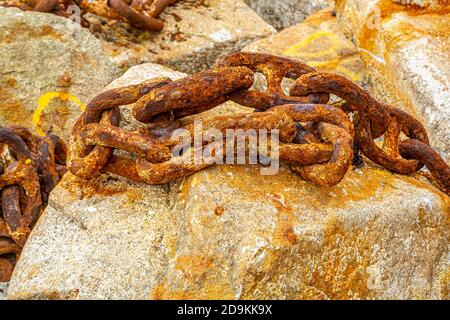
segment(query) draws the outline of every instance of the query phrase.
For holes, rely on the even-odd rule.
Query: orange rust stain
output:
[[[53,27],[49,25],[45,25],[38,28],[33,28],[25,23],[15,23],[15,24],[10,26],[10,27],[0,34],[0,42],[10,43],[10,42],[14,41],[14,35],[18,34],[26,36],[28,38],[37,38],[42,37],[51,38],[59,40],[63,40],[62,34],[58,33]]]
[[[73,82],[73,81],[69,73],[65,72],[65,73],[58,77],[57,82],[57,87],[62,88],[67,88],[71,86]]]
[[[221,171],[220,176],[223,176],[224,182],[237,189],[247,198],[266,199],[269,194],[271,201],[285,216],[291,209],[282,207],[280,203],[273,195],[282,195],[285,199],[285,203],[298,203],[300,197],[303,203],[309,203],[313,206],[323,206],[325,202],[328,207],[348,208],[350,201],[363,201],[375,197],[382,197],[383,193],[389,190],[389,186],[394,184],[397,179],[393,174],[382,169],[363,169],[364,174],[358,174],[350,170],[347,174],[347,178],[341,181],[339,185],[331,187],[324,187],[316,186],[303,180],[298,176],[287,169],[281,169],[275,176],[266,176],[260,175],[258,166],[232,166],[222,165],[217,168]],[[217,176],[215,172],[211,174]]]
[[[83,180],[72,175],[67,179],[63,179],[61,182],[61,186],[68,191],[73,194],[77,194],[81,199],[88,198],[98,195],[107,196],[111,196],[125,193],[129,190],[124,186],[119,186],[108,183],[108,181],[103,181],[101,177],[95,178],[88,180]]]
[[[31,112],[27,112],[22,104],[16,97],[15,93],[14,93],[17,88],[17,81],[14,77],[10,77],[0,82],[0,119],[8,123],[27,125],[31,126],[30,118],[31,116]]]
[[[276,227],[274,233],[274,237],[275,243],[282,245],[295,245],[298,241],[298,239],[294,232],[293,227],[297,221],[293,213],[293,209],[286,204],[285,200],[283,195],[273,193],[269,196],[272,203],[278,212],[278,219]]]
[[[214,266],[213,261],[213,257],[196,255],[186,255],[177,257],[175,264],[174,269],[182,272],[184,276],[184,281],[169,284],[167,279],[163,282],[159,283],[150,294],[150,299],[179,299],[183,300],[188,299],[233,299],[234,297],[230,284],[226,277],[217,274],[218,266]]]
[[[224,208],[221,206],[217,206],[214,211],[214,214],[218,216],[221,216],[224,212]]]
[[[175,270],[179,270],[182,271],[186,278],[190,278],[201,275],[206,272],[211,268],[212,262],[212,258],[203,256],[179,256],[175,263]]]
[[[161,283],[156,286],[151,293],[149,298],[157,300],[230,300],[235,299],[234,294],[224,285],[220,284],[216,284],[212,285],[208,283],[200,288],[191,288],[183,290],[176,290],[169,288],[165,283]]]
[[[360,233],[355,230],[346,230],[336,216],[329,218],[326,223],[324,230],[324,241],[321,254],[316,256],[317,260],[315,261],[311,279],[308,283],[308,285],[319,289],[332,299],[346,299],[350,298],[349,293],[360,298],[369,298],[368,280],[369,276],[366,271],[366,267],[370,265],[370,239],[360,236]],[[339,259],[339,257],[345,257],[345,259]]]
[[[380,11],[380,16],[381,20],[379,24],[383,24],[383,21],[387,20],[397,13],[402,12],[411,17],[428,15],[429,16],[437,15],[440,16],[450,14],[450,5],[446,4],[442,7],[434,8],[435,7],[423,8],[415,6],[406,6],[398,4],[390,0],[380,0],[376,3]],[[359,37],[360,46],[370,51],[375,48],[375,41],[379,28],[370,28],[366,20],[364,24]],[[407,32],[401,32],[401,30],[396,30],[397,32],[402,34],[403,40],[408,41],[409,38],[419,37],[422,35],[412,32],[408,28]],[[447,30],[447,25],[442,27]]]

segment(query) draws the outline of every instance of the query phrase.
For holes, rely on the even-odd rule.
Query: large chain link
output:
[[[305,64],[291,59],[256,53],[236,53],[223,58],[213,69],[195,74],[172,82],[168,79],[152,79],[139,84],[110,90],[101,94],[92,100],[74,127],[68,161],[68,169],[78,177],[88,179],[103,172],[109,172],[150,184],[162,184],[193,173],[209,166],[213,162],[189,163],[183,160],[193,156],[197,149],[205,150],[211,146],[207,143],[189,146],[189,151],[177,157],[172,157],[172,150],[180,140],[172,138],[173,131],[181,126],[178,119],[205,111],[229,100],[254,109],[259,112],[231,115],[222,115],[202,120],[203,131],[214,129],[226,134],[227,129],[278,129],[280,135],[279,160],[287,164],[304,179],[318,185],[331,186],[340,182],[350,167],[355,150],[361,150],[366,157],[391,171],[403,174],[411,174],[426,165],[442,190],[448,193],[450,185],[449,167],[444,161],[429,145],[426,131],[418,121],[399,109],[380,103],[359,86],[342,76],[318,72]],[[119,106],[134,104],[131,111],[136,119],[149,125],[134,132],[119,127],[120,115]],[[255,73],[262,73],[267,81],[267,91],[253,90]],[[281,82],[286,78],[295,79],[289,95],[284,93]],[[330,95],[340,97],[345,103],[329,105]],[[383,136],[385,142],[380,149],[373,140]],[[191,121],[182,127],[192,134],[194,126]],[[400,133],[404,134],[410,139],[401,141]],[[348,113],[354,113],[352,123]],[[122,150],[120,155],[113,150]]]
[[[32,134],[25,128],[18,126],[0,127],[0,151],[3,160],[0,164],[0,200],[1,204],[0,227],[0,282],[8,281],[18,256],[33,226],[36,222],[43,208],[47,204],[50,191],[55,187],[66,170],[65,166],[67,150],[66,146],[60,138],[52,134],[41,138]]]

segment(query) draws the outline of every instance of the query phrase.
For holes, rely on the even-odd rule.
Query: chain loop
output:
[[[50,191],[54,188],[65,172],[65,163],[67,148],[63,141],[58,137],[52,134],[42,137],[35,136],[24,127],[16,126],[0,127],[0,148],[3,161],[0,165],[0,200],[1,204],[0,225],[0,281],[8,281],[18,256],[32,228],[36,222],[43,208],[47,204]]]
[[[267,82],[267,89],[265,92],[253,90],[242,90],[235,93],[230,96],[231,100],[241,105],[261,110],[266,110],[277,105],[299,103],[327,103],[330,96],[326,93],[320,93],[302,97],[298,97],[294,95],[288,96],[284,93],[282,86],[282,82],[284,78],[295,79],[307,73],[315,72],[315,69],[299,61],[291,59],[260,53],[240,52],[228,55],[217,63],[216,67],[236,67],[241,66],[249,68],[254,72],[258,72],[263,74]]]
[[[202,72],[171,82],[166,79],[150,80],[138,85],[110,90],[93,99],[74,127],[68,162],[69,171],[85,180],[102,172],[109,172],[150,184],[163,184],[205,168],[224,156],[215,151],[217,147],[228,147],[217,142],[188,143],[186,152],[174,156],[173,151],[179,141],[171,136],[177,129],[184,129],[190,135],[195,134],[195,123],[174,120],[203,112],[229,100],[254,108],[256,112],[244,114],[216,116],[202,120],[202,134],[214,129],[225,135],[230,130],[279,130],[279,160],[291,166],[292,170],[308,181],[318,185],[331,186],[341,182],[352,163],[353,157],[361,151],[366,157],[392,171],[403,174],[411,174],[426,165],[444,190],[449,190],[448,167],[441,157],[429,147],[427,133],[419,122],[403,111],[380,103],[357,85],[342,76],[316,72],[313,68],[294,60],[259,53],[236,53],[223,58],[214,69]],[[149,125],[136,131],[129,131],[119,127],[120,111],[118,106],[133,104],[132,113],[137,120]],[[251,90],[256,72],[260,72],[266,77],[268,88],[266,92]],[[281,85],[283,78],[295,79],[288,96],[284,94]],[[204,155],[205,151],[211,152],[200,162],[188,162],[199,152]],[[331,105],[326,104],[332,94],[343,99],[342,103]],[[258,145],[257,149],[268,157],[275,157],[270,150]],[[379,148],[373,140],[384,136],[383,148]],[[400,133],[405,134],[410,140],[401,141]],[[253,147],[250,142],[246,142],[246,151]],[[112,154],[115,149],[123,151],[120,155]],[[353,124],[348,114],[354,112]]]

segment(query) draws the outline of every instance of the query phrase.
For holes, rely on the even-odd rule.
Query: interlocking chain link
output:
[[[207,141],[199,145],[190,144],[187,152],[173,158],[172,152],[179,141],[171,134],[181,126],[179,119],[211,109],[226,101],[230,100],[255,109],[253,113],[215,116],[202,121],[203,133],[214,128],[225,135],[228,129],[254,129],[279,130],[279,160],[287,164],[304,179],[318,185],[331,186],[341,181],[351,165],[354,155],[359,150],[369,159],[391,171],[403,174],[413,174],[425,164],[442,190],[448,193],[450,185],[449,166],[429,145],[426,131],[418,121],[399,109],[380,103],[359,86],[342,76],[318,72],[305,64],[295,60],[264,54],[242,52],[229,55],[221,60],[215,68],[174,81],[167,79],[151,79],[140,84],[110,90],[101,94],[92,100],[74,127],[68,159],[68,168],[76,176],[87,179],[106,171],[149,184],[162,184],[193,173],[209,166],[214,162],[203,161],[199,163],[182,161],[195,156],[196,150],[206,150],[212,147]],[[132,115],[146,126],[133,132],[119,127],[121,106],[132,104]],[[267,90],[261,91],[253,89],[255,73],[261,73],[267,80]],[[294,80],[288,95],[283,92],[282,82],[286,77]],[[330,94],[339,97],[346,103],[329,104]],[[193,134],[194,124],[189,121],[181,127]],[[373,139],[384,137],[383,147],[379,147]],[[409,139],[401,141],[401,134],[406,135]],[[251,143],[247,143],[246,148],[252,148]]]
[[[140,0],[100,0],[96,1],[84,0],[32,0],[25,2],[13,1],[7,1],[3,5],[7,7],[10,6],[17,7],[23,10],[50,13],[69,18],[74,13],[68,11],[69,6],[74,5],[79,6],[81,16],[88,11],[105,17],[125,20],[135,27],[147,31],[161,31],[164,26],[164,22],[159,17],[166,7],[174,4],[181,0],[156,0],[152,1]],[[88,22],[82,18],[81,22],[83,26],[87,26]]]
[[[8,127],[0,127],[0,151],[3,159],[0,165],[0,200],[1,204],[0,227],[0,282],[9,280],[16,261],[32,227],[36,222],[42,210],[47,205],[49,192],[55,187],[66,170],[65,164],[67,149],[63,141],[52,133],[42,138],[33,135],[25,128],[18,126],[10,126]]]

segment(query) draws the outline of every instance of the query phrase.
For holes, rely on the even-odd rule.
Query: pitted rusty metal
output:
[[[139,6],[132,6],[133,2],[128,3],[124,0],[107,0],[107,5],[113,9],[120,15],[130,22],[130,24],[140,29],[148,31],[160,31],[164,28],[164,23],[162,20],[158,19],[146,14],[145,11],[138,11]]]
[[[99,174],[111,156],[113,151],[113,147],[102,145],[91,145],[80,136],[81,130],[88,125],[98,123],[110,125],[114,129],[118,130],[118,126],[120,121],[120,113],[119,106],[128,105],[135,102],[153,90],[168,84],[172,81],[167,78],[157,78],[139,84],[116,89],[109,90],[97,96],[87,105],[86,109],[74,125],[70,150],[67,161],[68,167],[73,174],[83,178],[88,178]],[[87,135],[88,131],[83,134]],[[120,138],[120,131],[118,135]]]
[[[155,18],[158,18],[165,8],[176,3],[180,1],[181,0],[154,0],[150,5],[149,9],[148,10],[149,15]]]
[[[87,179],[103,172],[111,172],[134,180],[152,184],[166,183],[210,166],[214,162],[187,163],[183,160],[190,159],[199,151],[210,150],[212,145],[205,142],[201,145],[189,144],[186,152],[176,156],[171,153],[179,141],[170,136],[177,129],[184,129],[192,136],[194,132],[194,124],[177,119],[203,112],[229,100],[253,107],[257,112],[245,114],[219,116],[202,120],[203,133],[214,129],[224,134],[230,129],[279,130],[279,160],[291,166],[292,170],[308,181],[318,185],[331,186],[342,180],[352,163],[354,155],[358,156],[360,149],[366,157],[392,171],[403,174],[411,174],[426,165],[444,190],[448,189],[448,165],[429,147],[426,131],[418,121],[398,109],[379,103],[360,87],[343,77],[331,74],[319,73],[301,62],[269,55],[249,53],[237,53],[224,58],[214,69],[195,74],[173,82],[166,79],[150,80],[138,85],[110,90],[94,98],[75,125],[68,160],[69,170],[78,177]],[[132,132],[119,127],[120,112],[118,106],[133,104],[132,111],[134,118],[148,126]],[[253,84],[255,72],[264,73],[268,83],[267,93],[249,90]],[[283,78],[295,79],[290,96],[284,95],[281,85]],[[341,104],[327,105],[331,93],[343,99]],[[384,146],[380,149],[373,140],[384,135]],[[400,141],[400,132],[413,140]],[[352,118],[355,126],[350,119],[348,113],[356,113]],[[217,159],[218,154],[210,154],[211,158]],[[120,154],[113,154],[113,150],[121,150]]]
[[[355,134],[356,146],[367,158],[391,171],[402,174],[412,174],[426,165],[434,177],[447,193],[450,187],[448,177],[445,173],[449,171],[448,166],[442,158],[429,147],[428,137],[425,129],[420,122],[405,112],[393,107],[381,103],[376,100],[356,84],[341,76],[327,73],[310,73],[299,77],[291,88],[291,93],[296,95],[305,96],[313,93],[326,92],[337,96],[347,101],[342,105],[346,113],[355,112]],[[403,150],[409,157],[403,158],[399,148],[402,144],[400,137],[401,133],[410,138],[409,142],[403,145]],[[382,148],[378,147],[373,140],[384,135],[384,140]],[[406,151],[406,146],[412,147]]]
[[[164,26],[164,22],[159,17],[166,7],[174,4],[181,0],[156,0],[152,1],[130,0],[106,0],[106,4],[114,10],[118,14],[127,20],[132,25],[143,30],[150,31],[161,31]]]
[[[42,138],[33,135],[25,128],[18,126],[0,127],[0,147],[3,159],[0,172],[0,198],[1,204],[0,227],[0,278],[9,279],[17,257],[27,238],[31,229],[36,222],[42,210],[47,203],[49,194],[64,173],[66,148],[64,142],[54,135],[48,135]]]
[[[253,83],[253,72],[249,69],[245,67],[225,67],[198,73],[191,76],[180,79],[170,84],[153,91],[139,99],[133,109],[133,114],[136,119],[144,123],[153,122],[156,116],[170,113],[175,118],[185,117],[185,116],[202,112],[212,108],[228,100],[228,95],[240,90],[249,88]]]
[[[83,14],[90,13],[110,19],[126,21],[134,27],[147,31],[161,31],[164,26],[164,22],[159,17],[166,7],[174,4],[180,0],[158,0],[152,1],[130,0],[101,0],[97,1],[83,0],[29,0],[27,3],[19,0],[8,0],[1,4],[6,7],[16,7],[26,11],[33,11],[47,13],[51,13],[68,18],[75,13],[71,10],[70,6],[77,6],[80,10],[80,17],[82,26],[87,26],[90,24],[83,18]]]
[[[344,77],[335,74],[315,72],[303,75],[297,79],[291,89],[291,95],[300,96],[307,96],[316,93],[324,93],[333,94],[348,101],[347,107],[352,111],[357,111],[370,117],[372,132],[374,138],[381,136],[387,129],[387,121],[389,118],[389,113],[372,97],[363,89],[356,84]]]
[[[282,86],[283,78],[296,79],[305,74],[315,72],[315,69],[299,61],[267,54],[242,52],[229,55],[225,57],[217,63],[217,67],[234,67],[243,66],[248,68],[255,72],[263,74],[267,82],[267,89],[265,92],[254,90],[242,90],[230,96],[230,100],[245,106],[261,110],[266,110],[277,105],[299,103],[327,103],[329,99],[329,94],[325,93],[320,93],[302,97],[298,97],[292,94],[288,97],[284,92]]]

